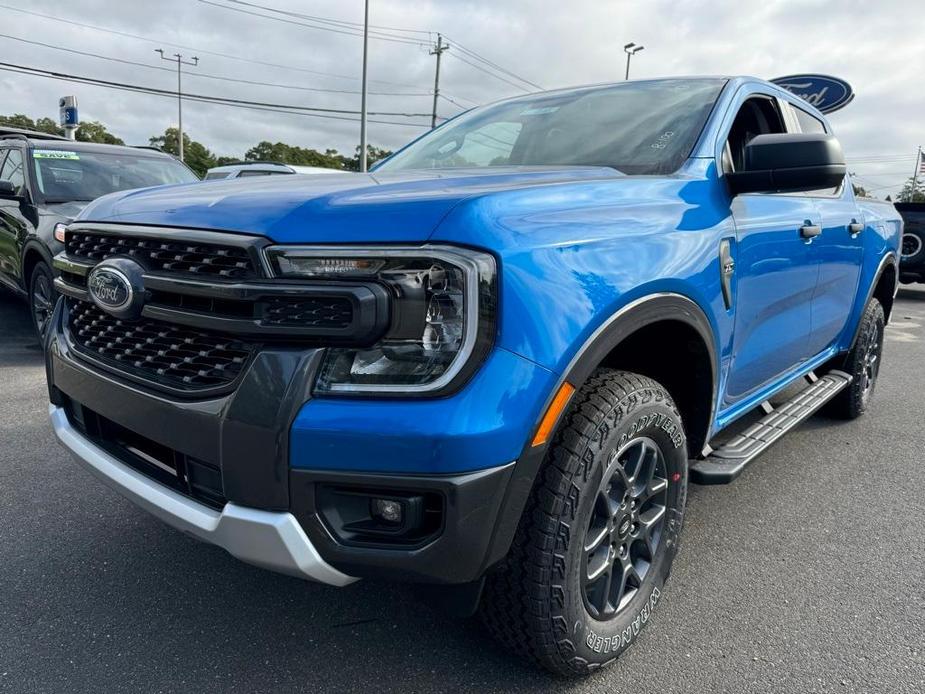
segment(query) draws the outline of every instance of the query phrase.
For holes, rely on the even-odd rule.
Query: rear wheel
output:
[[[29,280],[29,303],[33,324],[40,343],[44,344],[44,340],[46,335],[57,298],[57,293],[54,288],[52,272],[47,263],[39,261],[34,267]]]
[[[651,379],[625,372],[600,369],[576,395],[547,455],[505,564],[488,578],[481,613],[488,628],[503,643],[558,675],[584,675],[614,660],[637,639],[659,601],[678,546],[687,488],[687,447],[680,416],[667,390]]]
[[[875,388],[881,366],[885,327],[885,316],[881,303],[873,297],[868,304],[863,315],[858,335],[854,346],[845,359],[843,369],[853,377],[852,383],[838,394],[831,402],[828,408],[831,413],[845,419],[854,419],[861,416],[867,409]]]

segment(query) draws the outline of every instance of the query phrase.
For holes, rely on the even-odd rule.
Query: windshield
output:
[[[48,203],[58,203],[76,201],[90,201],[105,194],[124,190],[168,184],[193,182],[199,179],[182,164],[172,158],[122,152],[109,153],[44,149],[33,149],[32,154],[37,186]]]
[[[674,172],[689,155],[725,82],[721,79],[668,79],[627,83],[549,94],[534,95],[487,106],[463,115],[425,136],[383,163],[377,171],[505,166],[608,166],[629,174],[662,174]]]

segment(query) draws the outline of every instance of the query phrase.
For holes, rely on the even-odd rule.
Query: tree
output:
[[[185,163],[199,176],[203,177],[208,169],[216,166],[216,156],[199,142],[191,140],[188,134],[184,133],[183,138]],[[179,152],[178,128],[170,127],[162,135],[149,138],[149,144],[165,152],[178,156]]]
[[[116,145],[125,145],[124,141],[120,138],[108,132],[107,127],[98,121],[82,122],[76,132],[76,140],[84,142],[89,142]]]
[[[10,127],[43,132],[51,134],[63,135],[63,132],[51,118],[41,118],[36,122],[31,118],[23,114],[15,114],[11,116],[0,116],[0,126]]]
[[[344,158],[334,150],[327,150],[323,153],[313,149],[290,145],[280,142],[272,143],[268,141],[263,141],[245,152],[245,161],[270,161],[303,166],[311,166],[335,169],[344,169]]]
[[[63,136],[66,132],[51,117],[42,117],[34,120],[22,114],[16,114],[12,116],[0,116],[0,126],[14,127]],[[124,145],[124,141],[108,132],[105,125],[97,121],[81,123],[75,134],[75,139],[79,141],[120,145]]]
[[[377,162],[391,155],[392,151],[370,145],[367,145],[367,165],[370,167]],[[360,154],[361,148],[357,145],[354,156],[350,159],[345,159],[345,168],[351,171],[360,171]]]
[[[917,178],[914,192],[913,189],[913,176],[907,180],[898,196],[898,201],[909,202],[925,202],[925,174]]]

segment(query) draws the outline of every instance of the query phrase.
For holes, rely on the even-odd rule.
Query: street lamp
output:
[[[632,42],[624,45],[624,51],[627,56],[626,61],[626,65],[625,80],[629,80],[630,61],[631,57],[640,51],[644,49],[644,46],[638,46]]]

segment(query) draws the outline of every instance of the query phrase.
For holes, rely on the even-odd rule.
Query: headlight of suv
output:
[[[491,255],[463,248],[436,245],[419,247],[334,248],[287,246],[268,247],[265,252],[271,271],[279,278],[330,281],[373,281],[387,287],[390,297],[390,328],[376,344],[359,348],[332,347],[327,350],[315,386],[315,392],[325,394],[439,395],[447,392],[468,378],[490,349],[494,338],[497,291],[495,261]]]

